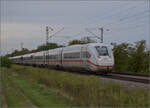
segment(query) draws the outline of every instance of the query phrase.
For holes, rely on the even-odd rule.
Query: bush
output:
[[[6,56],[2,57],[0,57],[0,65],[1,67],[5,67],[10,68],[12,64],[12,61]]]

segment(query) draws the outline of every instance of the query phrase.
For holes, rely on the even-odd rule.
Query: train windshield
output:
[[[96,50],[97,51],[99,56],[108,56],[108,51],[106,46],[95,46]]]

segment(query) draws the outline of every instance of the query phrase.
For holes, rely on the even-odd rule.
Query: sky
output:
[[[131,0],[123,1],[115,1],[111,0],[107,1],[60,1],[39,1],[12,1],[6,0],[1,2],[1,55],[5,54],[10,53],[16,49],[21,50],[21,42],[24,48],[33,49],[40,45],[45,44],[46,40],[46,26],[53,28],[53,31],[50,30],[50,35],[57,33],[53,37],[49,39],[49,42],[54,42],[60,45],[67,45],[70,40],[79,39],[85,36],[89,36],[93,39],[98,40],[95,36],[100,36],[101,32],[98,28],[103,27],[104,31],[104,43],[109,44],[112,42],[115,42],[119,44],[124,42],[133,43],[137,41],[143,40],[143,39],[147,41],[148,46],[150,42],[149,34],[150,36],[149,30],[150,26],[149,17],[149,1],[147,0],[129,1]],[[96,35],[91,34],[90,32],[94,33]],[[87,29],[90,31],[88,33]]]

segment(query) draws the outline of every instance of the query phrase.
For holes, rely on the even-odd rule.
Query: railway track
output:
[[[146,75],[136,75],[132,74],[124,73],[115,72],[109,73],[106,75],[104,75],[97,73],[96,74],[92,72],[82,72],[70,71],[66,71],[68,72],[84,75],[94,75],[106,78],[115,79],[117,80],[128,81],[140,83],[146,84],[150,84],[150,77]]]
[[[82,71],[68,70],[62,69],[61,71],[70,72],[75,74],[86,75],[93,75],[100,76],[106,78],[115,79],[125,81],[138,82],[136,83],[150,84],[150,76],[146,75],[142,75],[132,74],[126,73],[116,72],[108,73],[107,75],[103,75],[98,73],[88,72],[90,71],[86,72],[88,71]],[[60,70],[61,69],[52,68],[50,69],[54,69],[60,71]],[[43,68],[45,67],[41,67],[39,68]]]
[[[115,79],[125,81],[138,82],[136,83],[150,84],[150,76],[146,75],[140,75],[134,74],[124,73],[116,72],[108,73],[107,75],[103,75],[98,73],[89,72],[88,70],[88,72],[82,71],[84,72],[78,71],[79,72],[71,70],[70,71],[68,70],[63,70],[65,71],[77,74],[84,75],[94,75],[106,78]]]
[[[94,75],[106,78],[115,79],[117,80],[128,81],[140,83],[146,84],[150,84],[150,76],[146,75],[139,75],[133,74],[123,73],[115,72],[109,73],[106,75],[104,75],[97,73],[96,74],[92,72],[81,72],[69,71],[67,72],[75,73],[83,75]]]
[[[114,74],[127,75],[133,76],[146,77],[150,77],[150,75],[137,74],[130,73],[124,72],[110,72]]]
[[[150,77],[146,76],[133,75],[132,73],[132,75],[126,74],[120,73],[122,74],[117,73],[113,73],[115,72],[109,74],[106,76],[102,76],[108,78],[121,80],[128,81],[136,82],[140,83],[149,84],[150,82]]]

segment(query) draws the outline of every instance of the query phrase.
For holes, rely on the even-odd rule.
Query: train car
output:
[[[29,64],[31,65],[42,66],[55,67],[60,68],[60,67],[68,69],[79,70],[93,71],[105,73],[112,71],[114,63],[114,59],[113,54],[111,49],[108,45],[100,43],[90,43],[88,44],[78,45],[74,45],[61,48],[54,49],[45,51],[35,52],[37,53],[28,54],[21,56],[17,56],[10,59],[12,59],[17,63]]]
[[[22,64],[27,65],[32,65],[33,63],[33,57],[34,53],[29,53],[31,54],[26,54],[22,55],[22,60],[23,58],[22,63]]]
[[[81,47],[82,49],[83,45],[71,45],[73,46],[68,46],[64,48],[63,47],[62,56],[62,67],[64,68],[73,69],[80,70],[83,66],[85,64],[82,64],[81,51]],[[85,69],[84,67],[83,69]]]
[[[32,56],[32,65],[37,66],[45,66],[46,64],[45,57],[46,51],[41,51],[39,52],[33,53]]]
[[[82,69],[90,71],[95,71],[104,72],[106,73],[111,71],[113,67],[114,63],[114,59],[113,54],[109,46],[105,44],[95,43],[89,43],[91,44],[77,45],[70,46],[63,48],[63,52],[62,61],[63,67],[69,68]]]
[[[57,49],[48,50],[45,55],[46,55],[46,59],[45,57],[46,61],[47,66],[51,67],[55,67],[59,68],[62,67],[62,52],[63,48],[55,48]]]
[[[86,66],[89,67],[90,70],[95,71],[104,72],[106,73],[112,71],[114,63],[114,59],[113,54],[111,49],[108,45],[99,43],[90,43],[92,44],[88,44],[86,48],[86,51],[90,54],[90,58],[89,56],[86,60],[83,60],[86,62]]]
[[[10,57],[10,58],[14,63],[18,64],[22,64],[22,56],[16,56],[14,57]]]

